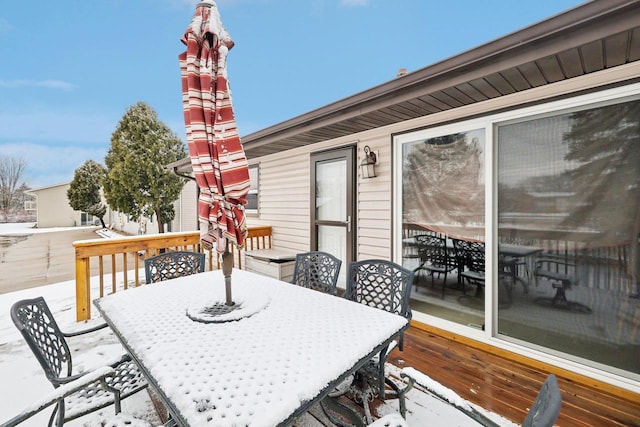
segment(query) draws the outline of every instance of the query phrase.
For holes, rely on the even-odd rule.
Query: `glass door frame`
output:
[[[312,251],[318,250],[318,228],[322,225],[342,227],[346,228],[346,243],[345,253],[347,259],[342,260],[344,266],[348,266],[355,258],[355,253],[357,236],[356,205],[356,171],[354,166],[356,145],[353,145],[319,152],[310,153],[310,247]],[[335,221],[319,220],[316,216],[316,164],[324,162],[341,160],[346,159],[346,201],[347,215],[346,221]]]

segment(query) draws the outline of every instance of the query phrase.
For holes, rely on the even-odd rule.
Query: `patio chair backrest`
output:
[[[49,380],[72,375],[72,362],[70,350],[65,338],[45,301],[41,296],[33,299],[27,299],[16,302],[11,308],[11,318],[15,325],[22,335],[39,362]]]
[[[170,251],[145,259],[145,269],[146,283],[153,283],[193,274],[204,272],[205,262],[205,253],[186,251]]]
[[[446,239],[442,237],[434,235],[417,235],[415,238],[418,249],[418,253],[421,263],[428,262],[430,265],[446,267],[450,262],[446,245]]]
[[[404,316],[409,319],[411,315],[411,310],[409,306],[409,299],[414,273],[410,270],[390,261],[374,259],[351,263],[345,297],[351,300]]]
[[[480,273],[485,273],[485,244],[482,242],[469,241],[465,240],[453,239],[454,247],[458,261],[461,265],[467,267],[469,270]]]
[[[522,425],[524,427],[549,427],[553,426],[559,415],[562,402],[562,398],[555,374],[550,374],[541,388],[537,397],[531,407]]]
[[[409,306],[409,299],[414,276],[413,272],[391,261],[376,259],[370,259],[351,263],[345,296],[347,299],[396,314],[403,316],[409,320],[411,319],[411,310]],[[378,398],[385,400],[385,365],[387,356],[395,344],[384,349],[357,373],[366,377],[376,376]],[[398,350],[403,351],[403,335],[402,331],[399,335]],[[363,401],[368,399],[363,397]]]
[[[337,290],[337,283],[342,261],[331,254],[320,251],[311,251],[313,252],[300,253],[296,255],[296,259],[293,276],[291,283],[307,288],[335,295]]]

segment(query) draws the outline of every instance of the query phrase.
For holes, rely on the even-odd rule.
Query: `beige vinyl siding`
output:
[[[309,166],[309,151],[291,150],[276,156],[272,156],[272,160],[261,161],[259,168],[260,181],[259,192],[259,217],[262,223],[270,224],[273,228],[273,246],[279,248],[300,252],[308,250],[309,244],[309,210],[310,200],[309,183],[310,179]]]
[[[67,191],[70,186],[70,182],[32,190],[30,192],[37,195],[37,228],[62,227],[79,226],[81,223],[81,212],[72,209],[67,198]]]
[[[358,226],[356,259],[360,260],[373,258],[391,260],[391,246],[390,242],[391,232],[391,176],[390,172],[391,164],[390,136],[387,130],[383,128],[360,135],[357,149],[358,157],[358,168],[364,157],[364,147],[369,146],[372,151],[377,152],[376,178],[362,179],[358,169],[357,213]]]
[[[197,218],[197,186],[194,180],[189,180],[185,185],[180,195],[179,199],[174,202],[174,208],[176,212],[176,216],[172,223],[172,231],[176,232],[189,231],[194,231],[198,229]]]

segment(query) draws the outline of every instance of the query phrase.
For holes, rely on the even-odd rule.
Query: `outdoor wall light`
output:
[[[370,147],[368,145],[364,147],[365,158],[362,160],[361,165],[362,178],[365,179],[376,177],[375,169],[375,165],[377,162],[377,157],[375,153],[371,151]]]

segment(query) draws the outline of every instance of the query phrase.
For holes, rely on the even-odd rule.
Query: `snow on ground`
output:
[[[64,231],[70,231],[77,230],[81,228],[95,228],[94,226],[80,227],[62,227],[40,228],[36,228],[36,223],[31,222],[29,223],[4,223],[0,224],[0,234],[4,235],[23,234],[27,234],[46,233]]]
[[[80,323],[75,322],[75,285],[74,280],[0,295],[0,391],[0,423],[7,420],[40,398],[51,392],[52,388],[35,358],[10,318],[10,307],[18,300],[40,296],[44,297],[61,329],[67,331],[83,329],[101,323],[97,310],[93,311],[95,319]],[[407,420],[410,426],[442,425],[453,426],[478,426],[475,422],[463,415],[459,410],[416,388],[407,394]],[[107,328],[85,336],[68,339],[73,353],[74,368],[78,371],[94,368],[122,353],[123,349],[116,338]],[[123,401],[123,415],[114,419],[112,406],[68,423],[67,426],[112,426],[129,425],[128,416],[146,420],[153,425],[158,425],[159,421],[147,392],[143,391]],[[19,224],[0,224],[0,234],[23,234],[41,232],[65,231],[67,228],[41,229],[30,228],[34,223]],[[46,409],[21,425],[26,427],[46,425],[52,409]],[[397,399],[390,399],[379,409],[380,415],[398,411]],[[507,427],[516,425],[505,419],[475,406],[477,410],[481,411],[498,423]],[[389,364],[388,372],[398,376],[399,369]],[[97,289],[97,280],[92,280],[92,287]]]

